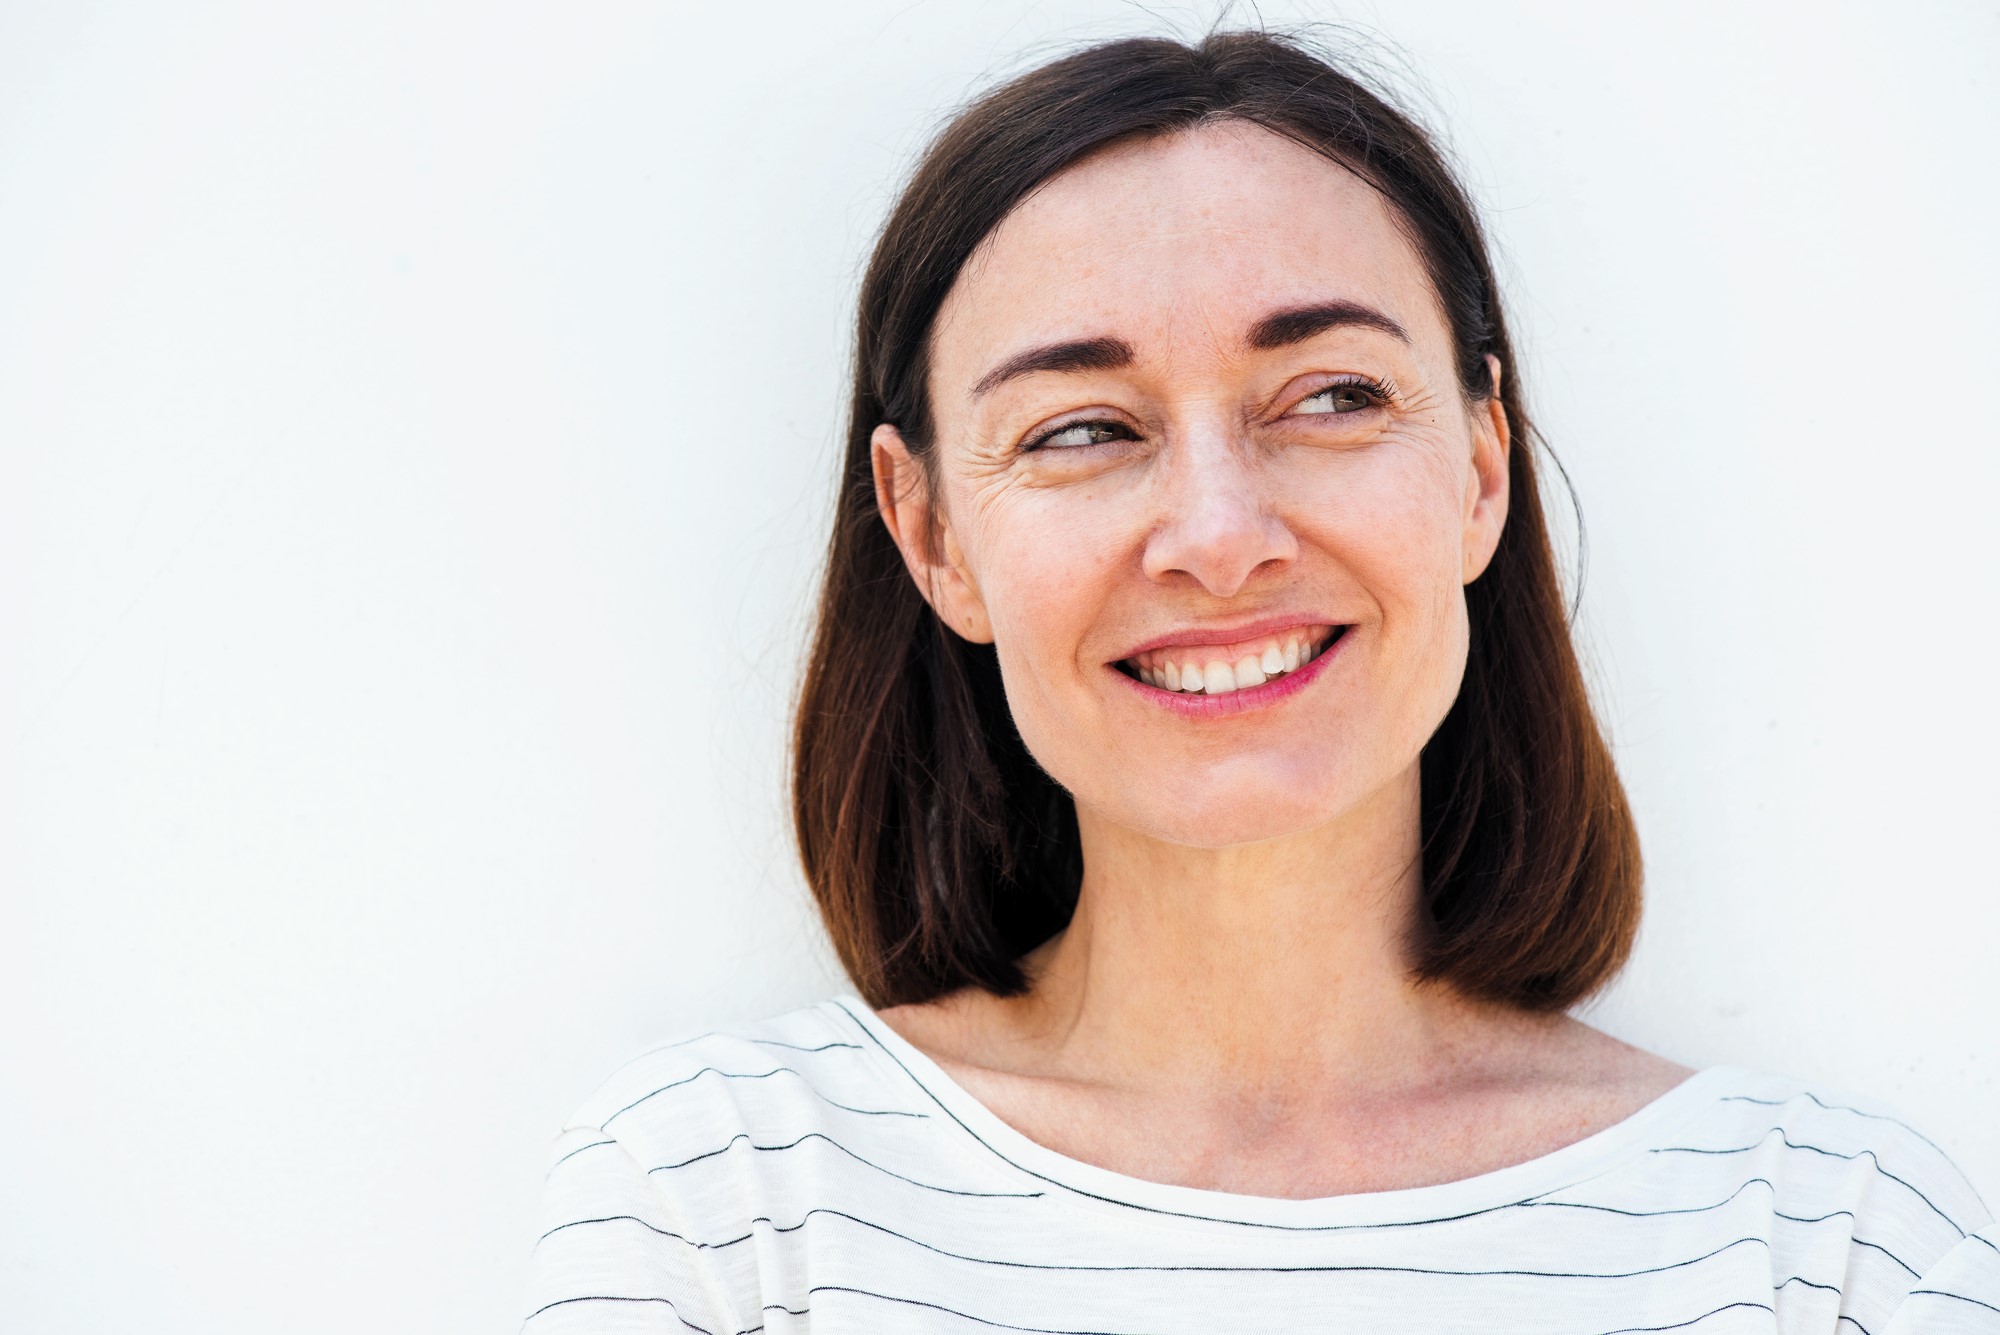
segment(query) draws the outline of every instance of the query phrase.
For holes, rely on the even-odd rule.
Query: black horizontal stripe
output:
[[[812,1046],[794,1044],[780,1040],[761,1038],[748,1038],[747,1041],[767,1046],[773,1046],[806,1053],[813,1053],[840,1049],[861,1050],[860,1045],[844,1041],[834,1041]]]
[[[1759,1176],[1747,1180],[1722,1200],[1708,1206],[1673,1208],[1651,1211],[1639,1211],[1592,1203],[1538,1199],[1523,1203],[1529,1208],[1548,1208],[1563,1207],[1607,1212],[1627,1217],[1642,1218],[1703,1213],[1722,1208],[1732,1203],[1749,1187],[1760,1184],[1771,1189],[1774,1199],[1771,1217],[1801,1224],[1815,1224],[1842,1217],[1858,1222],[1852,1210],[1835,1210],[1819,1216],[1799,1216],[1775,1209],[1776,1186],[1769,1179]],[[1849,1241],[1881,1252],[1914,1277],[1919,1273],[1886,1247],[1852,1235]]]
[[[820,1092],[804,1074],[791,1067],[780,1067],[760,1072],[732,1072],[713,1067],[704,1067],[689,1075],[649,1091],[603,1119],[598,1129],[606,1129],[613,1120],[652,1098],[711,1074],[725,1079],[760,1080],[787,1073],[798,1078],[808,1090],[825,1103],[849,1112],[872,1116],[902,1116],[925,1119],[929,1114],[913,1111],[861,1109],[839,1103]]]
[[[1799,1284],[1804,1286],[1829,1292],[1839,1296],[1842,1290],[1837,1286],[1814,1282],[1799,1276],[1791,1276],[1775,1288],[1780,1290],[1792,1284]]]
[[[664,1305],[682,1326],[701,1335],[720,1335],[720,1333],[690,1321],[682,1316],[671,1300],[661,1297],[638,1297],[611,1295],[581,1295],[556,1300],[539,1307],[524,1319],[523,1325],[551,1309],[571,1304],[591,1302],[656,1304]],[[760,1325],[745,1331],[735,1332],[731,1335],[750,1335],[764,1328]]]
[[[1760,1184],[1770,1189],[1773,1195],[1772,1217],[1800,1223],[1820,1223],[1838,1217],[1855,1218],[1853,1211],[1837,1210],[1818,1216],[1797,1216],[1775,1209],[1776,1185],[1766,1178],[1758,1176],[1746,1180],[1722,1199],[1709,1205],[1689,1207],[1672,1207],[1655,1210],[1637,1210],[1597,1203],[1555,1200],[1545,1198],[1535,1198],[1521,1203],[1524,1208],[1567,1208],[1604,1212],[1632,1218],[1648,1218],[1707,1213],[1731,1205],[1749,1187]]]
[[[1630,1271],[1594,1272],[1500,1269],[1468,1270],[1414,1266],[1358,1263],[1286,1266],[1166,1265],[1107,1265],[1099,1266],[987,1260],[955,1253],[921,1243],[916,1244],[948,1257],[975,1263],[1025,1269],[1088,1272],[1315,1274],[1319,1273],[1372,1274],[1403,1274],[1450,1278],[1623,1279],[1663,1273],[1696,1265],[1744,1244],[1769,1248],[1764,1239],[1744,1236],[1693,1258]]]
[[[563,1155],[551,1164],[545,1179],[560,1165],[576,1155],[590,1149],[598,1148],[617,1143],[614,1139],[605,1139],[580,1146]]]
[[[1636,1210],[1596,1203],[1535,1198],[1522,1203],[1527,1208],[1567,1208],[1596,1211],[1615,1214],[1626,1217],[1645,1218],[1704,1213],[1723,1208],[1732,1203],[1753,1185],[1761,1184],[1771,1189],[1775,1197],[1776,1187],[1769,1179],[1760,1176],[1747,1179],[1722,1200],[1703,1206],[1666,1208],[1655,1210]],[[1801,1220],[1798,1222],[1819,1222],[1819,1220]]]
[[[1656,1147],[1650,1153],[1682,1153],[1716,1155],[1747,1153],[1760,1148],[1775,1134],[1787,1148],[1808,1151],[1825,1156],[1849,1161],[1870,1160],[1878,1174],[1905,1187],[1948,1224],[1963,1238],[1969,1233],[1911,1182],[1887,1170],[1873,1150],[1865,1149],[1850,1154],[1803,1142],[1791,1142],[1786,1127],[1773,1126],[1751,1145],[1727,1148],[1707,1148],[1680,1146]]]
[[[821,1132],[807,1132],[791,1141],[771,1146],[752,1143],[748,1133],[739,1133],[719,1148],[701,1153],[687,1159],[646,1169],[648,1174],[672,1171],[724,1154],[740,1143],[757,1152],[776,1152],[792,1149],[810,1140],[822,1141],[863,1165],[907,1183],[932,1191],[965,1197],[1030,1199],[1042,1196],[1043,1192],[993,1192],[944,1187],[911,1178],[868,1160]]]
[[[795,1232],[813,1215],[830,1215],[905,1242],[939,1256],[971,1264],[1012,1269],[1073,1273],[1332,1274],[1407,1274],[1454,1278],[1627,1279],[1689,1267],[1746,1243],[1769,1248],[1764,1238],[1742,1237],[1693,1258],[1632,1271],[1590,1272],[1507,1269],[1474,1270],[1363,1263],[1336,1263],[1291,1265],[1163,1264],[1081,1264],[988,1258],[957,1252],[831,1207],[815,1207],[795,1225],[781,1226],[765,1215],[752,1220],[753,1231],[716,1243],[698,1241],[635,1216],[622,1214],[571,1221],[546,1231],[541,1238],[566,1229],[603,1223],[634,1222],[657,1234],[702,1250],[720,1250],[753,1238],[755,1224],[769,1225],[775,1233]]]
[[[629,1222],[636,1223],[658,1235],[674,1239],[698,1248],[704,1245],[672,1230],[661,1227],[635,1215],[620,1214],[570,1221],[547,1230],[536,1239],[535,1247],[554,1234],[570,1229],[590,1225],[617,1222]]]
[[[1869,1112],[1847,1105],[1826,1102],[1810,1091],[1801,1090],[1796,1097],[1803,1097],[1826,1111],[1843,1112],[1864,1118],[1885,1122],[1899,1127],[1948,1159],[1941,1147],[1913,1127],[1897,1118],[1883,1114]],[[1767,1099],[1746,1095],[1727,1095],[1720,1101],[1749,1103],[1763,1106],[1780,1107],[1792,1101],[1791,1099]]]
[[[1502,1276],[1523,1279],[1635,1279],[1640,1275],[1655,1275],[1701,1263],[1748,1242],[1770,1250],[1770,1244],[1761,1237],[1743,1237],[1689,1259],[1628,1271],[1519,1271],[1515,1269],[1491,1269],[1487,1271],[1467,1271],[1410,1265],[1155,1265],[1063,1265],[1054,1261],[996,1261],[940,1247],[873,1221],[833,1209],[818,1209],[807,1213],[828,1213],[957,1261],[1036,1271],[1077,1271],[1081,1273],[1203,1273],[1207,1275],[1435,1275],[1457,1279],[1495,1279]]]
[[[944,1313],[983,1325],[999,1329],[1028,1332],[1032,1335],[1134,1335],[1130,1332],[1120,1332],[1027,1326],[989,1319],[966,1312],[923,1300],[881,1293],[847,1286],[821,1285],[809,1289],[807,1293],[835,1292],[853,1294],[889,1302],[919,1307]]]
[[[1881,1252],[1914,1278],[1919,1277],[1919,1272],[1888,1249],[1878,1244],[1855,1237],[1851,1240],[1857,1245]]]
[[[2000,1313],[2000,1307],[1969,1296],[1948,1291],[1919,1288],[1909,1291],[1912,1297],[1920,1295],[1943,1297],[1966,1303]]]
[[[657,1054],[711,1039],[725,1039],[810,1053],[841,1049],[860,1050],[860,1045],[841,1040],[832,1041],[815,1046],[800,1045],[774,1039],[735,1034],[720,1030],[707,1031],[651,1048],[632,1058],[628,1065]]]
[[[1620,1328],[1616,1330],[1602,1332],[1602,1335],[1648,1335],[1648,1333],[1684,1329],[1712,1317],[1728,1311],[1745,1308],[1762,1310],[1775,1313],[1775,1309],[1766,1304],[1749,1301],[1738,1301],[1707,1311],[1696,1317],[1669,1325]]]

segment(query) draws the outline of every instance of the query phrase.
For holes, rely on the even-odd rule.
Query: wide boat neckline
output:
[[[1269,1197],[1157,1182],[1086,1163],[1039,1144],[1001,1119],[893,1028],[859,996],[848,991],[821,1004],[843,1014],[872,1042],[867,1051],[887,1066],[890,1077],[911,1083],[990,1155],[1029,1178],[1084,1199],[1197,1222],[1251,1224],[1290,1229],[1331,1229],[1442,1221],[1526,1203],[1598,1175],[1663,1143],[1659,1134],[1750,1074],[1731,1066],[1707,1066],[1617,1122],[1575,1142],[1529,1160],[1454,1181],[1410,1188],[1309,1198]]]

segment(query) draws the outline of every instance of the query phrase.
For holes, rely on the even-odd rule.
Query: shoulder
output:
[[[839,1002],[830,999],[758,1019],[671,1037],[620,1064],[580,1103],[563,1125],[564,1136],[585,1132],[620,1144],[647,1169],[711,1153],[743,1138],[753,1142],[812,1133],[831,1117],[895,1113],[899,1094],[870,1054],[866,1035]]]
[[[892,1111],[899,1089],[872,1065],[852,1015],[832,1000],[761,1019],[669,1038],[616,1067],[575,1109],[551,1143],[541,1209],[542,1226],[530,1258],[527,1311],[551,1329],[601,1330],[613,1319],[651,1320],[663,1309],[677,1319],[676,1329],[737,1330],[758,1313],[757,1249],[750,1245],[758,1218],[804,1219],[803,1206],[784,1198],[799,1173],[762,1173],[752,1165],[829,1142],[829,1128],[851,1141],[851,1130],[831,1127],[831,1119],[882,1120],[865,1110]],[[613,1318],[612,1311],[649,1315]]]
[[[1994,1216],[1943,1147],[1921,1131],[1908,1113],[1890,1103],[1853,1091],[1770,1072],[1723,1067],[1708,1071],[1712,1095],[1691,1130],[1696,1143],[1680,1152],[1741,1159],[1777,1170],[1785,1181],[1809,1181],[1832,1177],[1864,1189],[1872,1213],[1936,1218],[1961,1236],[1989,1224]]]
[[[1659,1131],[1649,1156],[1671,1174],[1699,1180],[1710,1194],[1742,1206],[1768,1197],[1773,1241],[1782,1246],[1816,1236],[1845,1238],[1855,1257],[1851,1278],[1870,1275],[1867,1287],[1878,1293],[1906,1294],[1949,1256],[1978,1252],[1985,1261],[2000,1258],[1979,1235],[1994,1228],[1994,1214],[1946,1151],[1899,1108],[1864,1094],[1774,1073],[1725,1067],[1709,1069],[1698,1077],[1706,1091],[1687,1117]]]
[[[1767,1270],[1779,1307],[1821,1307],[1879,1335],[1933,1328],[1890,1323],[1926,1303],[1965,1303],[1924,1290],[1978,1297],[1997,1287],[1992,1212],[1946,1151],[1904,1111],[1881,1100],[1821,1082],[1727,1066],[1704,1069],[1606,1135],[1615,1149],[1604,1165],[1534,1203],[1562,1207],[1543,1223],[1588,1219],[1597,1245],[1614,1250],[1622,1237],[1630,1247],[1672,1257],[1662,1271],[1693,1275],[1692,1266],[1710,1261]]]

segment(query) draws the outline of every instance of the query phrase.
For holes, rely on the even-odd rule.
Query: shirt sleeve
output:
[[[556,1139],[542,1200],[539,1236],[530,1255],[522,1335],[619,1335],[662,1332],[736,1335],[740,1327],[730,1316],[726,1293],[713,1262],[630,1151],[612,1135],[594,1126],[571,1126]]]
[[[1884,1335],[2000,1335],[2000,1223],[1966,1236],[1916,1281],[1885,1329]]]

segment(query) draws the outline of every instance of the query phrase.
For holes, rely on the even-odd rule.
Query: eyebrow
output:
[[[1135,358],[1131,345],[1117,338],[1102,337],[1062,342],[1029,349],[1007,359],[989,371],[973,386],[972,397],[980,397],[1009,380],[1036,372],[1049,371],[1065,372],[1115,369],[1130,365]]]
[[[1335,327],[1359,327],[1376,329],[1409,344],[1409,335],[1399,323],[1381,311],[1359,303],[1338,300],[1278,310],[1263,317],[1251,328],[1245,343],[1253,350],[1264,351],[1299,343]],[[1066,372],[1119,369],[1130,365],[1136,358],[1131,344],[1115,337],[1100,337],[1065,341],[1028,349],[1003,361],[980,378],[971,389],[972,398],[983,396],[1007,381],[1036,372]]]
[[[1341,327],[1371,328],[1388,334],[1407,344],[1411,342],[1409,334],[1397,321],[1373,307],[1351,301],[1336,300],[1279,310],[1266,315],[1253,326],[1246,340],[1249,347],[1256,350],[1268,350],[1301,342],[1329,329]]]

